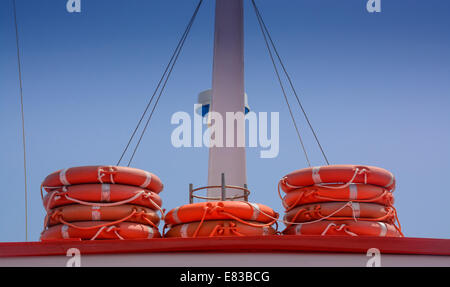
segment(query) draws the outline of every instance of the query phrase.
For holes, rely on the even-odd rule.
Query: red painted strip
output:
[[[0,257],[34,256],[65,255],[68,248],[78,248],[82,254],[107,254],[169,252],[260,252],[265,253],[288,252],[366,253],[369,248],[378,248],[382,254],[407,254],[430,255],[443,255],[450,256],[450,239],[404,238],[358,237],[333,236],[331,237],[315,236],[252,236],[247,237],[185,238],[169,238],[138,240],[131,240],[79,241],[67,240],[43,242],[26,242],[0,243]]]

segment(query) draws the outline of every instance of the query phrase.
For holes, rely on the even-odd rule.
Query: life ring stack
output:
[[[271,208],[266,205],[248,202],[247,200],[249,192],[247,188],[243,188],[234,186],[226,186],[223,181],[222,187],[223,191],[222,198],[211,198],[193,195],[195,191],[208,188],[218,188],[209,186],[193,189],[190,185],[190,204],[180,206],[171,210],[166,214],[164,230],[169,229],[163,237],[179,237],[186,238],[209,237],[234,236],[249,236],[256,235],[260,236],[277,234],[276,226],[279,215]],[[232,188],[244,190],[245,194],[243,197],[225,198],[225,189]],[[194,197],[213,201],[193,203]],[[235,200],[240,198],[244,200]]]
[[[69,168],[57,171],[47,176],[41,186],[41,196],[47,213],[41,238],[42,241],[51,240],[73,239],[88,240],[113,239],[132,239],[155,238],[161,237],[158,228],[161,219],[157,212],[165,213],[161,208],[162,202],[161,198],[158,194],[163,190],[163,184],[157,176],[149,172],[135,168],[116,166],[82,166]],[[43,190],[47,191],[45,196]]]
[[[370,166],[346,165],[329,165],[302,169],[292,172],[281,179],[277,188],[285,210],[284,220],[287,227],[282,233],[286,235],[324,235],[365,236],[398,237],[403,236],[396,211],[393,205],[394,201],[393,191],[395,190],[395,176],[390,172],[381,168]],[[280,189],[285,193],[285,197],[281,197]]]

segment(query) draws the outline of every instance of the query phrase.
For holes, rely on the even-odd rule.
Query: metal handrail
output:
[[[250,191],[247,187],[243,187],[231,185],[210,186],[206,186],[193,189],[191,184],[190,183],[189,197],[189,201],[192,205],[194,197],[195,198],[199,199],[212,200],[233,200],[242,198],[244,201],[248,201],[248,196],[250,195]],[[200,190],[208,189],[210,188],[216,188],[235,189],[244,191],[244,195],[235,196],[229,197],[224,196],[218,197],[212,197],[196,195],[193,193]]]
[[[244,201],[248,202],[248,197],[250,194],[250,192],[245,183],[243,187],[232,185],[226,185],[225,182],[225,175],[223,172],[221,175],[221,184],[219,187],[218,185],[214,186],[206,186],[193,189],[193,183],[189,184],[189,201],[192,205],[194,198],[210,200],[222,200],[220,201],[239,199],[243,197]],[[205,189],[209,189],[210,188],[221,188],[221,197],[211,197],[195,195],[194,192]],[[244,195],[230,197],[226,197],[226,190],[227,188],[231,189],[235,189],[244,191]]]

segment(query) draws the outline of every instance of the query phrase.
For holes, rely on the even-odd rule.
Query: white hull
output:
[[[80,260],[81,266],[86,267],[94,266],[115,267],[119,266],[132,267],[246,267],[365,267],[370,259],[366,254],[322,253],[152,253],[150,254],[112,254],[90,255],[81,255]],[[428,255],[405,255],[381,254],[380,263],[381,267],[450,267],[450,256]],[[15,266],[35,266],[64,267],[71,258],[63,255],[57,256],[4,257],[0,259],[0,267]]]

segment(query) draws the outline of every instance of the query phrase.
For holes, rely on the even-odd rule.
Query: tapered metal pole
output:
[[[191,182],[189,185],[189,203],[192,204],[193,202],[193,185]]]
[[[223,172],[221,175],[221,200],[224,201],[226,200],[226,191],[225,184],[226,186],[225,181],[225,175]]]
[[[209,155],[208,185],[220,186],[221,174],[226,173],[227,181],[227,185],[234,185],[243,187],[246,182],[246,158],[245,147],[237,145],[238,130],[245,130],[245,121],[239,120],[234,122],[234,142],[233,147],[227,147],[226,126],[226,115],[228,111],[234,113],[239,112],[244,113],[244,45],[243,12],[243,0],[216,0],[215,25],[214,51],[213,68],[212,98],[211,111],[219,113],[223,119],[223,147],[210,147]],[[226,190],[226,196],[229,197],[243,195],[242,190]],[[220,197],[221,189],[208,189],[208,197]],[[245,133],[239,135],[245,137]]]

